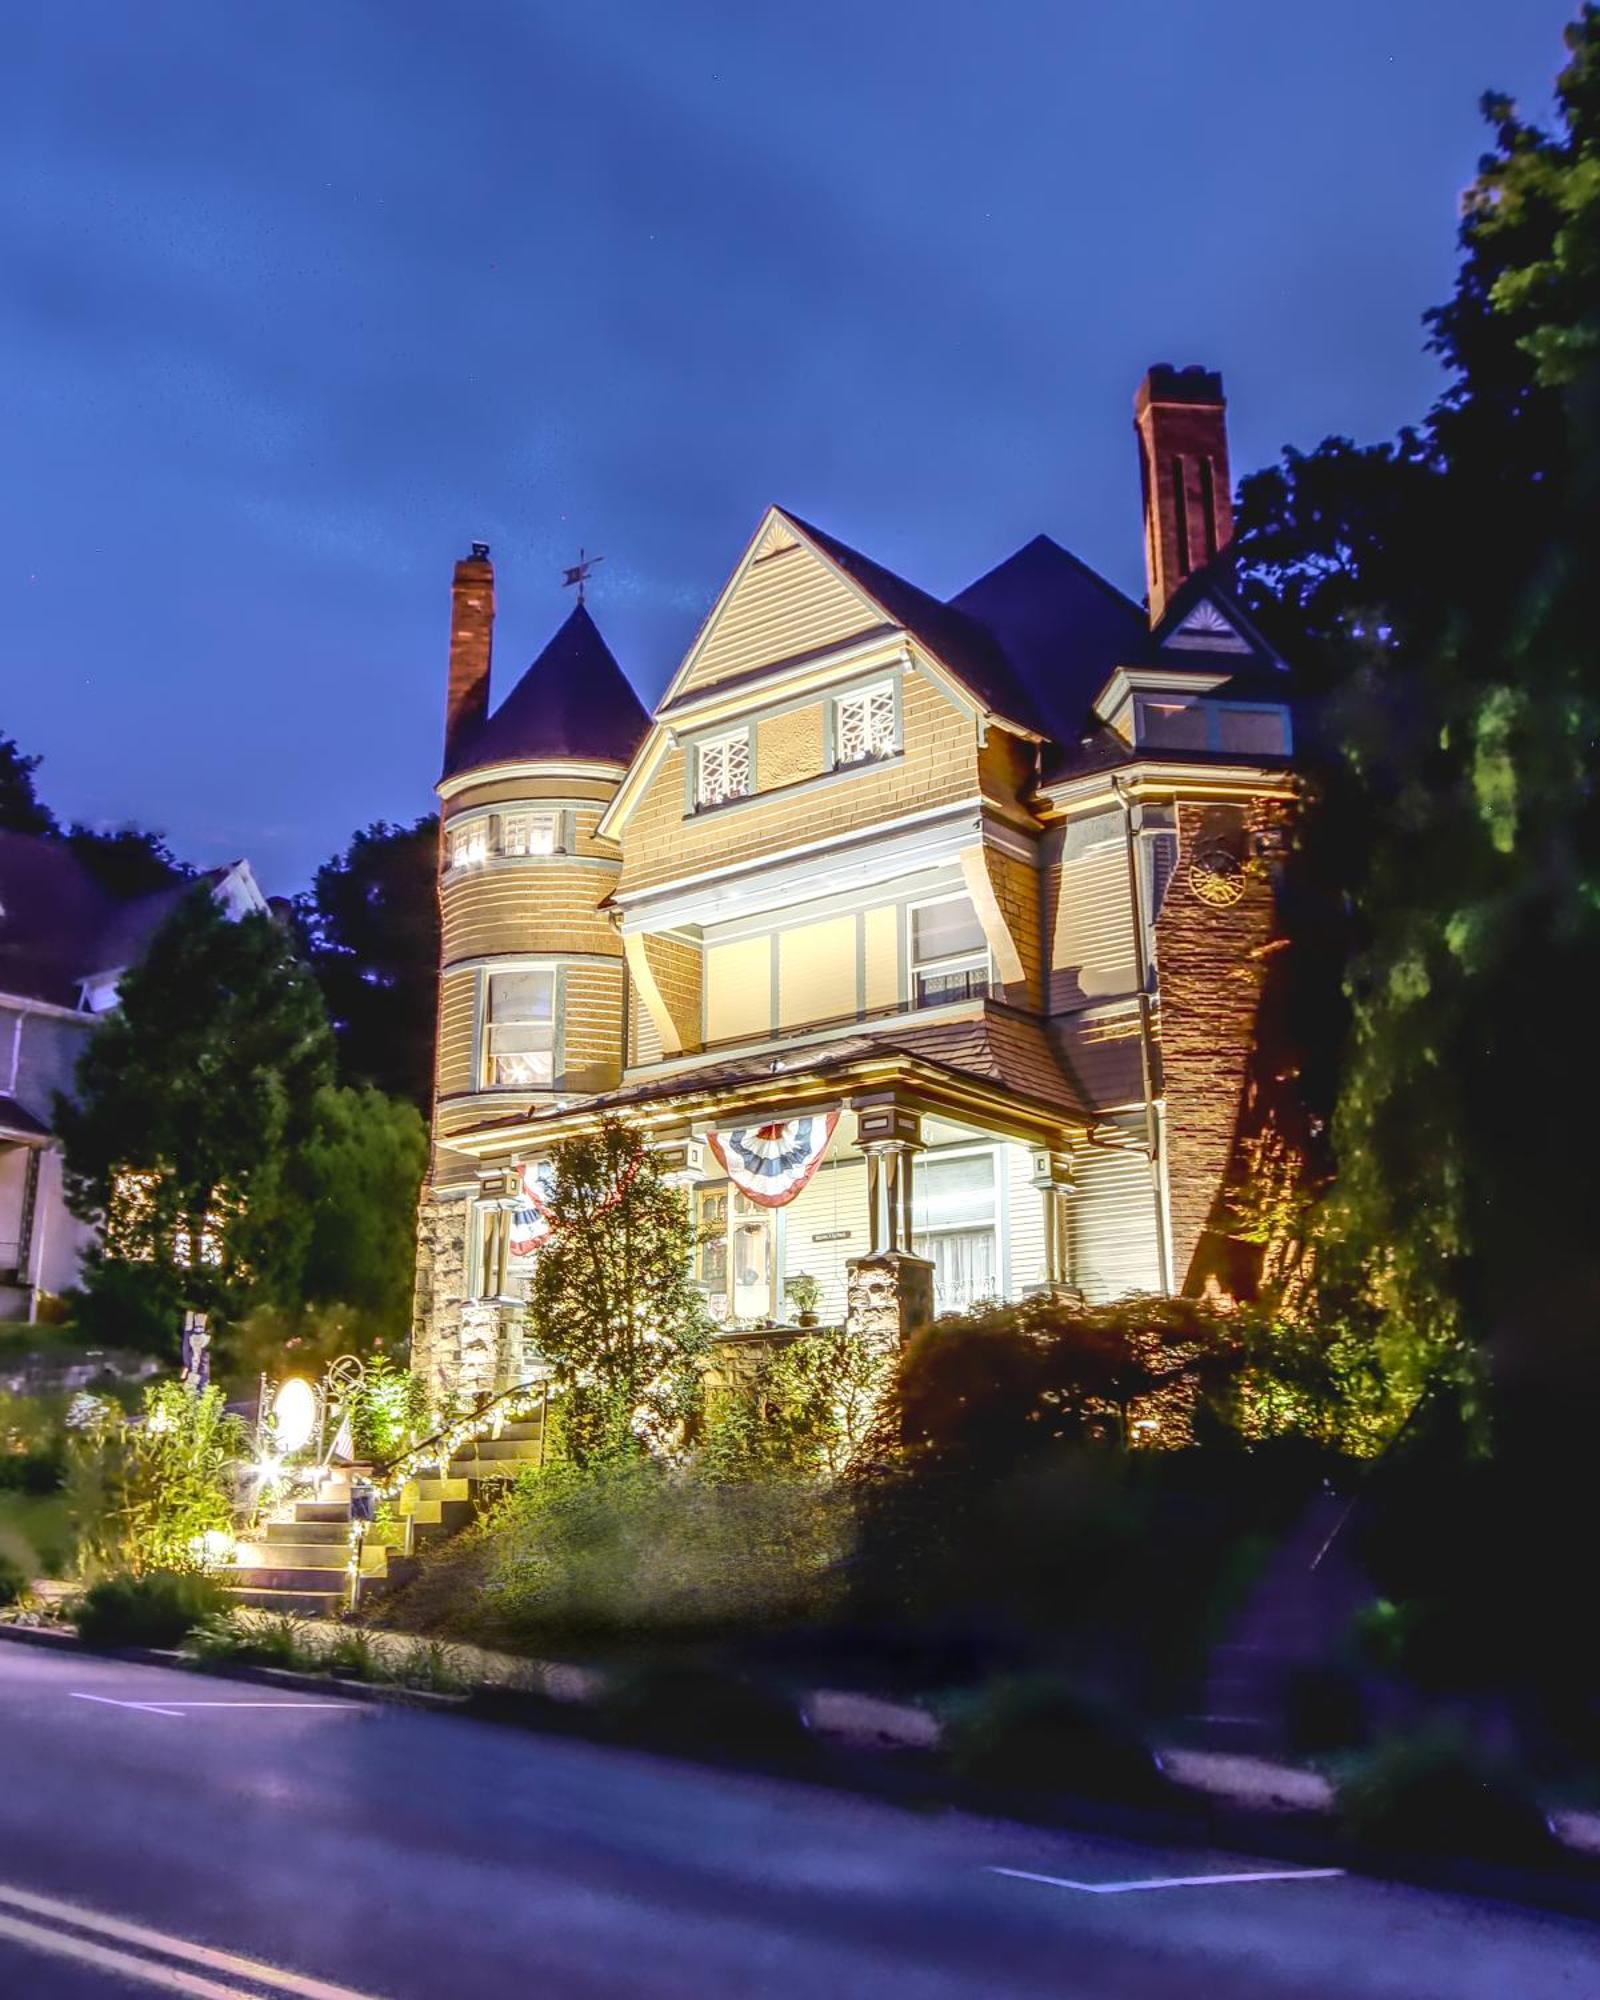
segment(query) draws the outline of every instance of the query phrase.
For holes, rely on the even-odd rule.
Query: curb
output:
[[[0,1640],[54,1652],[179,1669],[204,1676],[309,1693],[334,1694],[353,1702],[454,1714],[473,1721],[665,1757],[724,1771],[774,1776],[868,1796],[903,1810],[959,1811],[1046,1828],[1082,1832],[1156,1845],[1205,1845],[1310,1866],[1334,1866],[1370,1878],[1600,1921],[1600,1866],[1570,1853],[1543,1869],[1521,1868],[1459,1858],[1364,1848],[1343,1835],[1331,1815],[1306,1811],[1254,1812],[1191,1790],[1170,1805],[1127,1806],[1070,1796],[1035,1799],[967,1792],[952,1782],[928,1752],[826,1751],[819,1770],[777,1769],[619,1742],[592,1722],[585,1703],[565,1703],[531,1691],[493,1687],[452,1695],[247,1664],[212,1663],[158,1648],[92,1648],[70,1632],[0,1624]]]
[[[361,1681],[249,1663],[209,1662],[174,1650],[140,1647],[101,1647],[88,1644],[75,1634],[42,1627],[0,1625],[0,1641],[28,1645],[64,1656],[80,1656],[180,1670],[200,1676],[307,1693],[334,1694],[353,1702],[427,1709],[445,1713],[465,1712],[472,1698],[469,1694],[448,1694],[389,1683]]]

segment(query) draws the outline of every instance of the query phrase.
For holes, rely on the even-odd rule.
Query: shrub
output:
[[[943,1741],[951,1767],[959,1777],[984,1789],[1033,1796],[1068,1793],[1109,1800],[1143,1801],[1159,1797],[1167,1786],[1157,1757],[1136,1727],[1111,1707],[1054,1678],[1027,1676],[998,1681],[952,1716]]]
[[[599,1704],[599,1717],[611,1733],[621,1740],[685,1756],[795,1766],[809,1762],[816,1748],[795,1698],[771,1684],[713,1668],[680,1664],[637,1668],[608,1687]]]
[[[298,1671],[317,1671],[322,1663],[300,1621],[288,1613],[262,1616],[221,1613],[202,1620],[189,1635],[186,1650],[205,1662],[260,1665]]]
[[[80,1535],[80,1558],[90,1571],[139,1573],[199,1569],[206,1560],[205,1537],[231,1529],[233,1512],[232,1477],[245,1449],[245,1427],[226,1413],[221,1389],[213,1387],[195,1395],[171,1380],[146,1389],[138,1419],[125,1418],[116,1405],[103,1399],[85,1404],[68,1445],[68,1489]]]
[[[0,1607],[8,1607],[15,1604],[28,1593],[29,1577],[20,1565],[8,1557],[0,1554]]]
[[[1292,1669],[1285,1690],[1285,1732],[1291,1750],[1311,1755],[1356,1747],[1367,1741],[1368,1725],[1366,1698],[1359,1674],[1339,1664],[1305,1664]]]
[[[1547,1818],[1524,1778],[1506,1762],[1490,1756],[1455,1729],[1435,1726],[1414,1737],[1394,1739],[1376,1748],[1346,1779],[1338,1791],[1338,1811],[1348,1831],[1373,1847],[1450,1853],[1503,1862],[1536,1862],[1548,1852],[1553,1842]]]
[[[198,1574],[150,1571],[139,1574],[118,1574],[94,1583],[72,1613],[80,1636],[88,1643],[101,1646],[166,1648],[175,1646],[204,1621],[215,1616],[224,1608],[221,1590],[213,1581]]]

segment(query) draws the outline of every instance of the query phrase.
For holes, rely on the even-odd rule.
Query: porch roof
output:
[[[36,1146],[48,1143],[51,1135],[47,1126],[33,1114],[28,1111],[12,1096],[0,1094],[0,1139]]]
[[[980,1017],[848,1037],[783,1053],[765,1052],[648,1078],[551,1109],[538,1109],[452,1136],[451,1145],[469,1153],[501,1147],[516,1133],[554,1138],[607,1112],[635,1112],[648,1124],[672,1117],[730,1113],[751,1117],[805,1109],[855,1090],[902,1089],[922,1105],[1004,1129],[1025,1129],[1037,1134],[1095,1123],[1043,1022],[991,1002]]]

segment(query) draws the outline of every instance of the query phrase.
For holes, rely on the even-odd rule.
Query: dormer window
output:
[[[560,815],[555,812],[518,812],[502,815],[500,846],[502,854],[515,857],[550,855],[558,851],[560,843]]]
[[[453,870],[482,865],[488,857],[488,820],[480,818],[451,832],[449,844],[449,867]]]
[[[843,767],[876,760],[892,755],[898,747],[897,708],[893,681],[886,681],[836,697],[834,705],[835,767]]]
[[[695,799],[697,807],[709,807],[749,795],[751,787],[750,731],[742,729],[728,734],[703,740],[697,747]]]

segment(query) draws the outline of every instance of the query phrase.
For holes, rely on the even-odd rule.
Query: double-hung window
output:
[[[702,740],[697,748],[695,799],[697,807],[711,806],[749,795],[751,787],[750,739],[748,730],[742,729],[720,736]]]
[[[500,826],[500,846],[502,854],[508,856],[537,856],[555,854],[559,849],[560,817],[557,812],[518,812],[502,815]]]
[[[963,896],[913,906],[910,913],[910,946],[912,1005],[922,1007],[982,996],[989,991],[989,954],[986,939],[970,899]]]
[[[834,708],[834,731],[835,767],[842,767],[880,759],[891,755],[898,748],[895,689],[892,681],[886,681],[836,697]]]
[[[452,870],[483,864],[488,854],[488,819],[479,817],[462,827],[452,830],[449,842],[449,865]]]
[[[485,1088],[535,1090],[552,1088],[554,1081],[557,974],[552,968],[491,972],[487,980],[484,1029],[483,1082]]]

